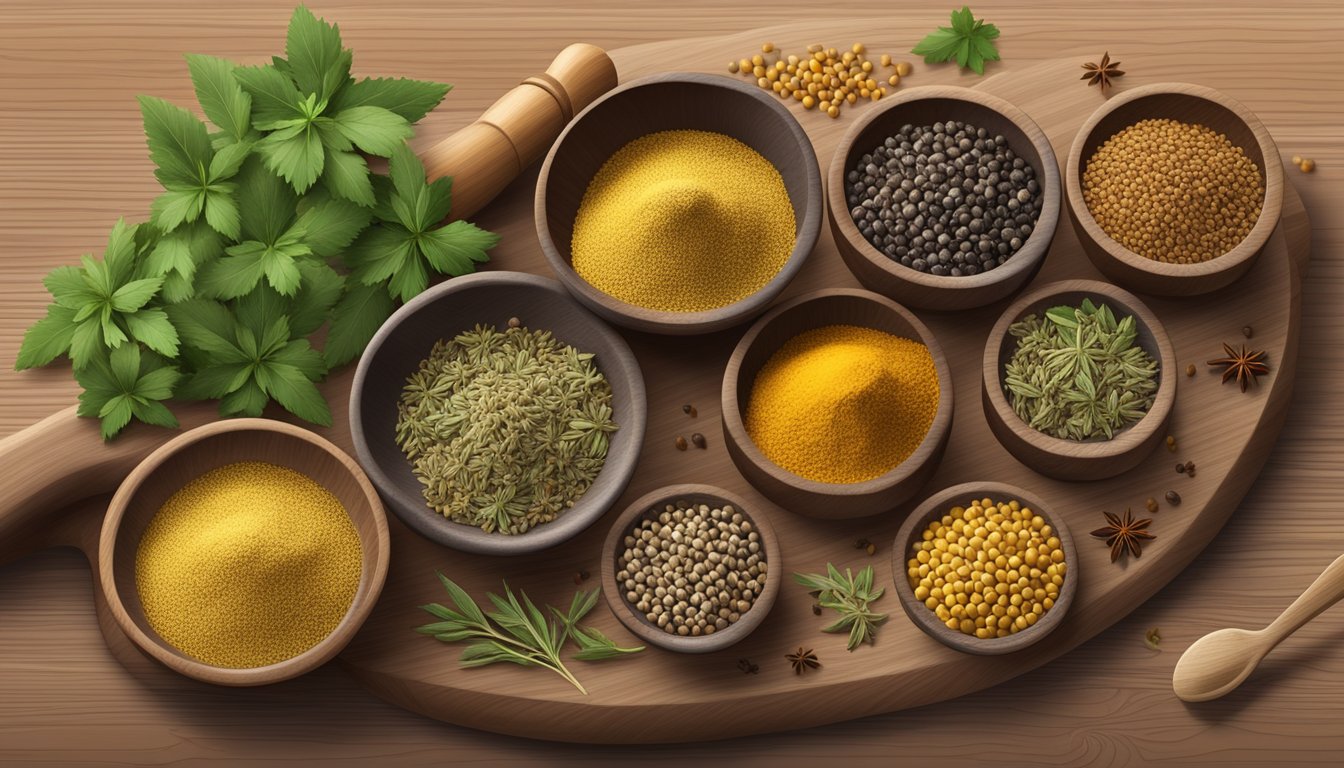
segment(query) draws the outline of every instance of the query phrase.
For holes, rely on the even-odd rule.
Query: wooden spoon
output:
[[[1340,556],[1270,625],[1258,631],[1229,628],[1210,633],[1193,643],[1178,661],[1173,674],[1173,690],[1180,699],[1193,702],[1212,700],[1228,693],[1242,683],[1273,648],[1288,636],[1344,597],[1344,556]]]

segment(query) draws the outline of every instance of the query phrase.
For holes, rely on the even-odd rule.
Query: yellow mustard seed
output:
[[[194,479],[172,495],[155,514],[138,544],[135,569],[137,591],[149,624],[164,640],[187,655],[216,667],[255,668],[287,660],[312,648],[333,631],[352,604],[361,575],[362,550],[357,531],[339,500],[314,480],[294,470],[263,462],[241,462],[220,467]]]
[[[896,64],[896,72],[900,77],[905,77],[911,73],[912,69],[912,65],[908,62],[903,61]]]
[[[772,53],[774,50],[774,46],[772,42],[767,42],[762,45],[761,49],[763,53]]]
[[[727,306],[756,292],[782,270],[796,242],[796,223],[792,205],[780,172],[764,157],[743,143],[726,135],[704,131],[678,130],[654,133],[632,141],[607,159],[589,184],[576,215],[571,248],[574,270],[595,288],[625,302],[650,309],[677,312],[702,311]]]

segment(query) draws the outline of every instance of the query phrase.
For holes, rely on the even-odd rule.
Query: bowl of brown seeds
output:
[[[630,631],[652,645],[683,653],[707,653],[729,647],[746,637],[766,618],[779,592],[782,570],[778,541],[768,521],[758,512],[750,514],[746,502],[727,490],[707,485],[683,484],[661,488],[639,498],[616,519],[604,544],[602,569],[603,592],[612,611]]]
[[[1220,289],[1247,273],[1279,222],[1283,195],[1283,172],[1278,150],[1267,129],[1247,107],[1212,88],[1184,83],[1160,83],[1127,90],[1110,98],[1089,117],[1073,140],[1065,171],[1067,198],[1074,229],[1089,259],[1111,280],[1135,292],[1186,297]]]

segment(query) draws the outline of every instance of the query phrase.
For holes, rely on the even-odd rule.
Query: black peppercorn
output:
[[[703,449],[707,449],[707,443],[703,434],[697,432],[692,434],[691,439],[692,443],[698,448]]]
[[[1170,490],[1166,493],[1165,497],[1168,502],[1173,505],[1179,505],[1181,502],[1181,497],[1175,490]]]
[[[678,435],[675,439],[675,446],[677,450],[682,451],[687,450],[688,446],[686,439],[682,436]]]

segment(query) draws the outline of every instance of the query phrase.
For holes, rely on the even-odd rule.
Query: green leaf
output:
[[[452,86],[448,84],[399,78],[366,78],[352,83],[342,90],[332,102],[331,111],[337,111],[356,106],[376,106],[392,111],[411,123],[417,122],[440,103]]]
[[[451,209],[451,199],[452,177],[441,177],[429,183],[425,191],[425,208],[423,217],[427,225],[438,223],[448,216]]]
[[[206,169],[214,156],[205,125],[188,111],[156,97],[138,96],[150,156],[156,167],[155,175],[164,186],[174,183],[186,185],[198,185],[206,182]]]
[[[960,67],[969,68],[979,74],[984,74],[984,61],[999,60],[999,54],[993,42],[1000,34],[996,26],[974,18],[968,6],[958,11],[954,10],[950,17],[951,27],[942,27],[925,37],[912,49],[912,53],[925,56],[925,63],[935,63],[955,59]]]
[[[282,295],[291,296],[297,291],[301,277],[299,270],[294,258],[276,249],[268,249],[262,257],[261,264],[263,270],[269,284]]]
[[[270,375],[270,380],[266,390],[281,406],[295,415],[310,422],[325,426],[331,426],[332,419],[329,407],[316,386],[296,367],[279,363],[269,363],[266,368]],[[291,344],[307,346],[307,341],[299,340]]]
[[[374,106],[356,106],[343,110],[332,117],[336,128],[344,137],[367,153],[385,157],[390,156],[414,134],[406,119],[389,110]]]
[[[237,415],[255,417],[261,416],[269,397],[254,379],[250,379],[240,387],[224,396],[220,401],[220,414],[226,416],[233,416]]]
[[[294,337],[306,336],[317,330],[327,319],[332,308],[341,296],[345,285],[345,278],[324,263],[306,258],[298,263],[302,278],[298,291],[293,300],[289,316],[289,321]]]
[[[183,397],[194,399],[220,399],[237,390],[250,381],[252,372],[250,364],[235,362],[214,365],[198,370],[185,381],[179,389],[179,394]]]
[[[86,367],[76,370],[75,377],[84,390],[80,397],[79,415],[102,419],[101,430],[104,440],[112,439],[135,415],[149,423],[175,427],[178,423],[159,401],[169,398],[180,375],[175,369],[166,365],[152,353],[142,354],[138,344],[125,344],[110,352],[100,351],[93,356]]]
[[[215,184],[230,178],[237,173],[252,150],[252,142],[241,142],[222,147],[214,156],[209,166],[207,174],[210,183]]]
[[[372,213],[368,209],[348,200],[334,198],[323,189],[314,189],[299,202],[299,215],[297,223],[303,227],[306,233],[304,241],[314,254],[323,258],[334,257],[351,243],[368,225]]]
[[[426,183],[426,174],[423,164],[407,144],[403,142],[397,146],[389,156],[389,177],[392,183],[392,200],[400,199],[403,208],[398,217],[402,224],[414,233],[424,228],[424,223],[415,220],[412,207],[414,202]]]
[[[421,251],[432,267],[440,273],[456,276],[472,273],[475,268],[475,263],[489,261],[487,251],[497,245],[500,239],[499,235],[481,229],[466,221],[458,220],[438,229],[422,233],[418,242]]]
[[[404,259],[401,266],[388,283],[389,290],[403,302],[408,301],[424,291],[428,285],[428,276],[422,259],[413,255]]]
[[[288,120],[300,119],[304,117],[299,105],[304,99],[291,79],[271,65],[234,68],[233,76],[252,99],[252,127],[263,131],[275,129],[278,124]]]
[[[243,142],[248,138],[251,128],[251,96],[242,89],[234,76],[235,65],[223,59],[199,54],[187,54],[186,59],[197,98],[203,111],[213,124],[235,142]]]
[[[119,219],[109,233],[108,242],[103,254],[103,266],[108,289],[106,294],[110,296],[117,286],[133,279],[136,265],[136,256],[135,233],[139,227],[127,225],[123,219]]]
[[[235,362],[245,362],[235,342],[235,322],[228,309],[218,302],[201,299],[193,299],[167,307],[167,312],[185,342],[220,360]]]
[[[144,423],[165,428],[177,428],[180,424],[168,408],[160,402],[154,401],[146,401],[138,399],[133,399],[131,405],[134,417]]]
[[[338,27],[318,19],[305,7],[301,5],[295,9],[289,25],[286,43],[287,64],[292,77],[302,90],[323,100],[329,99],[349,78],[352,56],[351,52],[343,48]]]
[[[179,340],[177,331],[163,309],[143,309],[125,317],[131,336],[150,349],[169,358],[174,358],[178,356]]]
[[[118,288],[111,297],[109,304],[114,311],[124,313],[130,313],[138,310],[151,300],[157,292],[164,280],[160,277],[153,277],[132,281]]]
[[[267,168],[290,182],[296,192],[303,193],[317,180],[324,168],[325,151],[317,131],[309,125],[299,125],[278,130],[262,139],[256,146],[257,151],[263,159]]]
[[[48,305],[46,316],[29,328],[25,333],[15,365],[16,371],[46,365],[69,349],[75,328],[73,320],[74,310],[57,304]]]
[[[322,178],[322,182],[333,195],[356,203],[365,207],[372,207],[375,203],[375,196],[366,161],[359,155],[353,152],[335,151],[328,145]]]
[[[44,285],[51,294],[56,304],[71,309],[78,309],[88,304],[99,302],[104,298],[102,293],[92,290],[86,280],[84,271],[77,267],[61,266],[53,269],[44,279]]]
[[[209,188],[213,191],[206,196],[204,210],[206,220],[210,227],[226,237],[235,240],[239,238],[241,233],[241,221],[238,207],[229,191],[215,189],[225,185],[216,185]]]
[[[351,277],[362,284],[373,285],[388,281],[397,273],[406,267],[407,262],[416,259],[411,233],[400,227],[392,226],[374,226],[365,230],[345,252],[345,257],[352,270]]]
[[[238,187],[236,193],[239,206],[241,239],[252,240],[267,244],[275,243],[289,227],[294,216],[298,197],[290,186],[265,168],[259,159],[253,158],[245,162],[237,177]]]
[[[333,309],[331,324],[323,353],[329,367],[336,368],[359,356],[378,329],[394,310],[394,302],[382,285],[362,285],[351,282],[346,285],[346,292]]]
[[[205,196],[202,189],[191,189],[187,190],[168,190],[158,196],[151,204],[151,221],[165,232],[171,232],[183,223],[196,220],[204,210]]]

